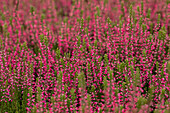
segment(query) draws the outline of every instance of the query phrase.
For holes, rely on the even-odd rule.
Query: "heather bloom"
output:
[[[134,0],[92,0],[60,0],[56,1],[52,0],[47,1],[39,0],[34,1],[26,0],[9,0],[0,2],[0,112],[17,112],[38,113],[45,112],[49,113],[62,112],[102,113],[107,112],[120,113],[141,112],[168,112],[170,108],[170,76],[170,42],[169,38],[170,28],[168,14],[170,5],[168,0],[144,0],[140,1]]]

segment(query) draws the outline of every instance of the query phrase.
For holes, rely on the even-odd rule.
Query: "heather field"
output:
[[[0,0],[0,113],[170,113],[170,0]]]

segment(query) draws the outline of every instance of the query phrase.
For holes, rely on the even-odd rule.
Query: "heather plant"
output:
[[[111,112],[115,113],[144,112],[152,113],[163,112],[168,113],[170,109],[170,58],[169,15],[169,0],[144,0],[142,1],[132,0],[58,0],[59,1],[51,0],[47,1],[43,0],[9,0],[4,2],[0,1],[0,92],[0,112],[36,113],[49,112],[47,113],[64,112],[80,112],[84,113],[89,112],[96,113]]]

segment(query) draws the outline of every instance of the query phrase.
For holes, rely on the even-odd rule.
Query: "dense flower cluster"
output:
[[[170,0],[79,0],[5,0],[0,1],[0,113],[10,112],[25,113],[64,113],[68,112],[97,113],[144,113],[142,112],[151,113],[169,113],[170,109],[170,18]]]

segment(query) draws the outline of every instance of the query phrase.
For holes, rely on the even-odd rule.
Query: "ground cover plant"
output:
[[[170,20],[170,0],[5,0],[0,1],[0,113],[75,113],[77,112],[84,113],[170,113]]]

